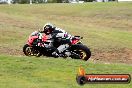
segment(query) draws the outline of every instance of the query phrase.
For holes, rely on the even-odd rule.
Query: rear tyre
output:
[[[27,44],[26,43],[23,47],[23,51],[26,56],[33,56],[40,57],[42,55],[40,51],[37,50],[32,47],[31,47]]]
[[[81,44],[76,44],[78,45],[74,45],[71,47],[71,51],[76,53],[80,59],[85,60],[83,61],[87,61],[91,56],[91,52],[90,49],[86,46]],[[76,56],[72,56],[72,58],[78,59]]]

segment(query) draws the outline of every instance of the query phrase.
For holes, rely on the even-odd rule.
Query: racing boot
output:
[[[61,53],[66,50],[69,46],[68,44],[62,44],[64,45],[60,45],[57,49],[59,53]]]
[[[59,56],[58,52],[57,54],[58,50],[55,50],[52,54],[52,56],[56,58],[59,57]]]

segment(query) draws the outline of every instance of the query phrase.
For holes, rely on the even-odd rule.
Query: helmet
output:
[[[43,28],[43,32],[46,34],[51,34],[55,28],[51,23],[46,23]]]

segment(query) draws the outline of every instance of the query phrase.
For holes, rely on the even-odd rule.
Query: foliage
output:
[[[13,0],[13,4],[14,3],[26,4],[30,3],[30,0]],[[44,0],[32,0],[32,3],[44,3],[46,1]]]
[[[13,0],[13,3],[17,3],[24,4],[30,3],[30,0]],[[47,0],[48,1],[46,2],[53,3],[61,3],[63,1],[61,0]],[[46,0],[32,0],[32,3],[45,3],[46,1]]]

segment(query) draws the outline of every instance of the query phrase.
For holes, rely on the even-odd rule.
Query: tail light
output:
[[[79,40],[80,39],[74,39],[73,41],[72,39],[72,44],[77,44]]]

